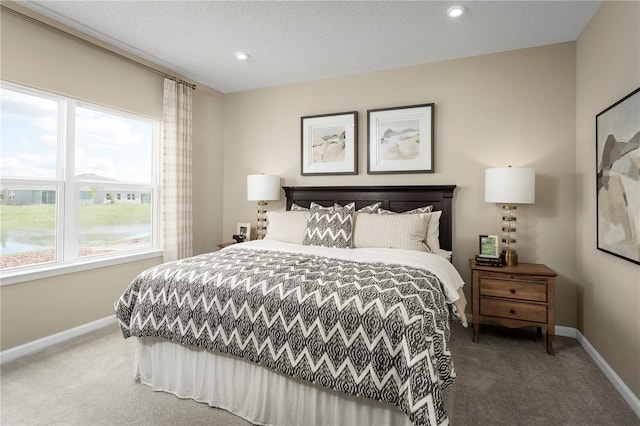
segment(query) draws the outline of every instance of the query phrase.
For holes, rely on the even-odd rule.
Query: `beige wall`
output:
[[[162,115],[163,78],[142,68],[27,22],[9,13],[2,12],[0,24],[0,75],[2,79],[54,92],[99,104],[160,119]],[[105,317],[113,314],[113,303],[135,275],[150,266],[161,262],[161,258],[142,261],[12,285],[0,287],[1,350],[6,349]],[[221,205],[218,201],[222,195],[222,116],[223,94],[199,84],[193,98],[193,141],[194,197],[194,252],[199,253],[213,250],[220,239]],[[15,8],[46,21],[51,21],[13,5]]]
[[[575,43],[554,45],[318,81],[225,95],[224,116],[224,236],[231,236],[237,222],[251,221],[255,226],[255,203],[246,201],[246,175],[259,172],[279,174],[286,185],[458,184],[454,200],[454,263],[468,283],[470,276],[467,259],[477,254],[478,234],[499,232],[501,208],[484,202],[484,170],[488,167],[513,165],[535,167],[537,176],[536,204],[522,207],[518,241],[522,243],[518,249],[521,261],[545,263],[558,273],[556,316],[558,324],[572,327],[576,326],[575,239],[574,215],[575,167],[573,161],[575,145]],[[435,102],[435,174],[366,175],[367,109],[417,104]],[[300,116],[352,110],[359,111],[359,175],[352,176],[302,177],[300,173]],[[283,208],[284,202],[270,204],[270,208]]]
[[[595,138],[595,116],[603,110],[640,86],[640,2],[604,2],[594,16],[577,41],[576,175],[577,181],[576,223],[577,229],[576,252],[578,271],[578,313],[577,318],[578,328],[636,395],[640,398],[640,266],[631,263],[596,249]]]
[[[193,149],[192,158],[193,180],[193,254],[200,254],[217,250],[217,244],[224,240],[221,229],[223,205],[220,201],[223,195],[223,111],[224,99],[223,94],[200,84],[194,93],[192,108],[193,122]]]
[[[0,287],[1,329],[1,343],[4,350],[76,327],[114,314],[113,304],[136,275],[147,268],[158,264],[162,260],[158,258],[112,266]]]

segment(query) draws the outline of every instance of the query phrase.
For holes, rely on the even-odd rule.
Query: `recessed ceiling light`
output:
[[[249,54],[248,54],[245,52],[239,51],[235,53],[235,55],[238,60],[245,61],[249,58]]]
[[[447,11],[447,16],[452,17],[450,18],[455,18],[459,17],[464,14],[465,10],[466,9],[462,6],[456,5],[455,6],[451,6]]]

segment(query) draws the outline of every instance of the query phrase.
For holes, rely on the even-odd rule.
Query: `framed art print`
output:
[[[245,241],[250,241],[251,237],[251,224],[249,223],[237,223],[237,225],[236,234],[244,238]]]
[[[601,250],[629,261],[640,265],[640,92],[638,88],[603,111],[596,116],[596,186],[597,208],[597,249]]]
[[[434,171],[433,162],[434,136],[434,103],[418,105],[368,110],[368,174],[397,173],[430,173]]]
[[[493,258],[497,258],[500,256],[498,246],[498,236],[494,235],[479,235],[479,256],[482,257]]]
[[[315,175],[357,174],[357,143],[358,139],[357,128],[357,111],[301,117],[301,172],[302,176]]]

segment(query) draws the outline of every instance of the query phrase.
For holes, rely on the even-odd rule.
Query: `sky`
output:
[[[152,176],[151,165],[153,137],[153,123],[144,119],[133,119],[115,112],[106,112],[82,105],[76,107],[76,115],[75,176],[90,173],[121,182],[140,183],[151,183]],[[58,132],[58,118],[58,102],[1,88],[0,93],[0,176],[7,178],[19,177],[56,179],[56,171]]]

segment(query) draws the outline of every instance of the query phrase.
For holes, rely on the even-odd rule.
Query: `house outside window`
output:
[[[157,173],[159,138],[159,121],[8,83],[0,82],[1,111],[0,164],[0,272],[4,274],[82,262],[98,258],[120,257],[158,248],[158,183]],[[120,194],[127,193],[126,201]]]

